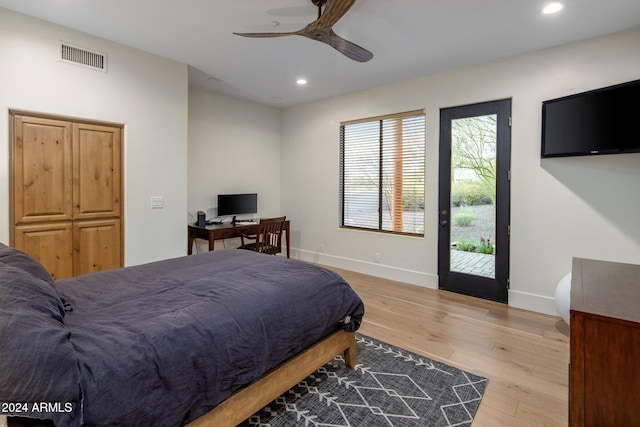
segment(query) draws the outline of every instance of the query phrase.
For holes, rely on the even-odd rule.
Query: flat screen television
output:
[[[257,213],[257,193],[250,193],[246,194],[218,194],[218,210],[217,214],[219,217],[224,216],[249,214],[253,214]]]
[[[640,131],[638,123],[640,116],[640,79],[629,82],[546,101],[542,105],[542,135],[541,158],[610,154],[640,152]]]

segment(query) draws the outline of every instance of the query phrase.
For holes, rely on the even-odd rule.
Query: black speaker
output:
[[[205,227],[206,225],[206,216],[205,212],[201,211],[198,211],[197,214],[197,221],[196,226],[201,227]]]

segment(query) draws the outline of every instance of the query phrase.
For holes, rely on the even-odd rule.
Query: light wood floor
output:
[[[329,267],[342,275],[365,302],[365,317],[359,332],[416,353],[448,364],[489,379],[489,383],[473,424],[474,427],[519,426],[566,426],[568,422],[568,392],[569,328],[560,318],[513,308],[506,305],[443,291],[434,290]]]

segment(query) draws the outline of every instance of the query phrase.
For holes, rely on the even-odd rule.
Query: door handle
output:
[[[440,224],[443,227],[447,227],[448,225],[448,221],[446,220],[442,220],[441,219]]]

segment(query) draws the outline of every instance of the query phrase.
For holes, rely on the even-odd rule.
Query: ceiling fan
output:
[[[366,62],[373,58],[373,54],[367,50],[339,36],[333,31],[332,26],[352,7],[356,0],[310,0],[314,5],[318,7],[318,19],[312,22],[300,30],[292,32],[234,33],[239,36],[259,38],[279,37],[293,35],[298,35],[322,42],[329,45],[351,59],[360,62]],[[322,10],[324,5],[324,13]]]

